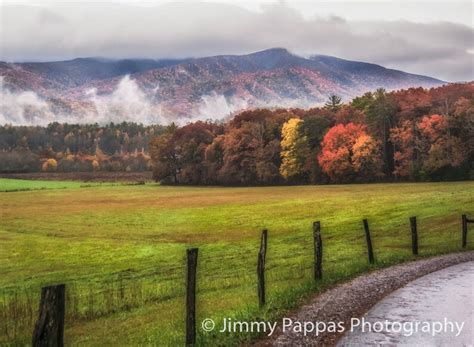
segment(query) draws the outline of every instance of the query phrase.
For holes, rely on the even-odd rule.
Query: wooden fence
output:
[[[65,294],[65,284],[60,284],[42,288],[39,309],[39,316],[33,332],[32,343],[33,347],[48,346],[63,346],[64,340]],[[187,249],[186,295],[186,320],[185,343],[188,347],[196,344],[196,295],[198,255],[198,248]],[[261,232],[260,247],[257,258],[257,286],[258,302],[260,307],[265,306],[266,299],[265,274],[265,264],[268,241],[268,232],[266,229]],[[323,246],[320,220],[313,223],[314,255],[314,278],[317,282],[323,278]],[[363,219],[363,226],[366,238],[368,259],[369,264],[376,263],[367,219]],[[413,255],[418,256],[418,234],[416,217],[410,217],[411,241]],[[474,222],[463,213],[462,218],[462,248],[466,248],[467,242],[468,224]]]

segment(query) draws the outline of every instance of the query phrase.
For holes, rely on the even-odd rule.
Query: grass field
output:
[[[67,283],[66,344],[138,344],[183,345],[184,339],[185,249],[192,246],[199,246],[198,287],[198,328],[202,318],[211,317],[219,324],[223,317],[246,319],[275,319],[300,303],[310,294],[372,268],[368,266],[362,220],[368,217],[378,267],[411,259],[409,216],[418,216],[420,255],[425,256],[460,250],[461,238],[460,216],[463,212],[474,216],[474,182],[241,188],[167,187],[151,184],[130,186],[51,182],[28,182],[0,179],[0,319],[0,344],[29,343],[37,309],[40,287],[48,284]],[[257,305],[256,284],[256,262],[261,228],[269,229],[267,261],[267,306],[260,310]],[[324,246],[324,280],[315,284],[312,278],[313,247],[311,226],[314,220],[321,220]],[[254,336],[207,333],[197,330],[200,345],[222,345],[247,341]],[[474,241],[470,236],[468,248],[474,249]]]
[[[80,182],[54,181],[44,181],[12,179],[4,179],[0,178],[0,192],[6,192],[27,191],[31,190],[52,189],[78,188],[82,185]]]

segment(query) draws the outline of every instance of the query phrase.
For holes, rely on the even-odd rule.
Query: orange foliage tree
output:
[[[359,180],[372,180],[380,178],[384,176],[383,171],[383,163],[380,151],[380,145],[371,135],[364,134],[359,136],[352,147],[352,162],[354,170],[357,173]]]
[[[435,114],[433,115],[425,116],[417,122],[407,120],[402,122],[400,126],[391,130],[391,140],[396,145],[396,150],[394,154],[395,164],[395,169],[394,173],[397,177],[415,179],[423,178],[425,179],[443,169],[459,167],[466,159],[467,155],[465,147],[459,137],[451,133],[449,123],[449,118],[443,115]]]
[[[449,127],[447,117],[441,115],[435,114],[436,115],[426,116],[418,123],[418,127],[420,134],[420,146],[425,155],[423,163],[423,168],[426,173],[430,174],[445,167],[458,167],[465,159],[465,155],[461,141],[458,137],[450,135]]]
[[[331,128],[323,138],[321,154],[318,157],[318,161],[322,169],[329,177],[334,182],[348,182],[355,179],[369,181],[381,176],[382,162],[378,143],[369,135],[368,135],[364,126],[349,123],[345,125],[339,124]]]

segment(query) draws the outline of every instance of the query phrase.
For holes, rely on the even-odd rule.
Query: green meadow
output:
[[[377,184],[240,188],[200,187],[168,187],[155,184],[136,185],[86,184],[78,182],[27,181],[0,179],[0,345],[29,343],[37,313],[41,286],[66,283],[67,297],[65,340],[67,345],[117,345],[138,344],[183,345],[185,316],[185,254],[188,247],[199,247],[197,307],[198,343],[202,345],[225,345],[246,342],[257,337],[247,334],[204,333],[199,327],[203,318],[213,318],[218,326],[224,317],[249,320],[275,320],[304,301],[308,296],[367,271],[412,259],[409,217],[417,215],[420,257],[461,250],[461,214],[474,215],[474,182]],[[263,228],[269,229],[267,259],[267,306],[258,309],[256,270],[260,233]],[[324,252],[322,281],[313,281],[313,253],[312,222],[321,221]],[[368,266],[362,218],[368,218],[377,264]],[[474,249],[474,237],[469,236],[468,249]]]
[[[4,179],[0,178],[0,192],[4,192],[27,191],[31,190],[54,189],[78,188],[82,185],[84,185],[79,182],[57,181],[26,180],[14,179]]]

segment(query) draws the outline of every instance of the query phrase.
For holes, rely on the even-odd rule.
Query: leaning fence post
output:
[[[313,228],[314,250],[314,262],[315,260],[314,269],[314,275],[315,279],[322,279],[322,250],[323,252],[322,245],[321,232],[320,223],[321,222],[317,221],[313,223]]]
[[[462,247],[465,248],[467,244],[467,218],[466,214],[463,214],[462,217]]]
[[[371,237],[370,233],[367,219],[363,219],[363,223],[365,232],[368,250],[368,259],[370,264],[374,264],[374,257],[372,244]]]
[[[186,345],[194,345],[196,342],[196,272],[197,266],[198,248],[194,248],[190,249],[187,249],[187,270],[186,293]]]
[[[261,238],[260,249],[258,255],[257,271],[258,279],[258,290],[259,306],[262,307],[265,305],[265,264],[267,245],[267,231],[268,230],[264,229],[261,234]]]
[[[410,217],[411,230],[412,240],[412,251],[413,255],[418,255],[418,241],[417,226],[416,217]]]
[[[63,284],[53,286],[43,287],[41,291],[41,296],[39,308],[39,316],[34,329],[32,340],[32,347],[47,346],[52,346],[57,347],[64,345],[64,328],[65,306],[65,285]]]

